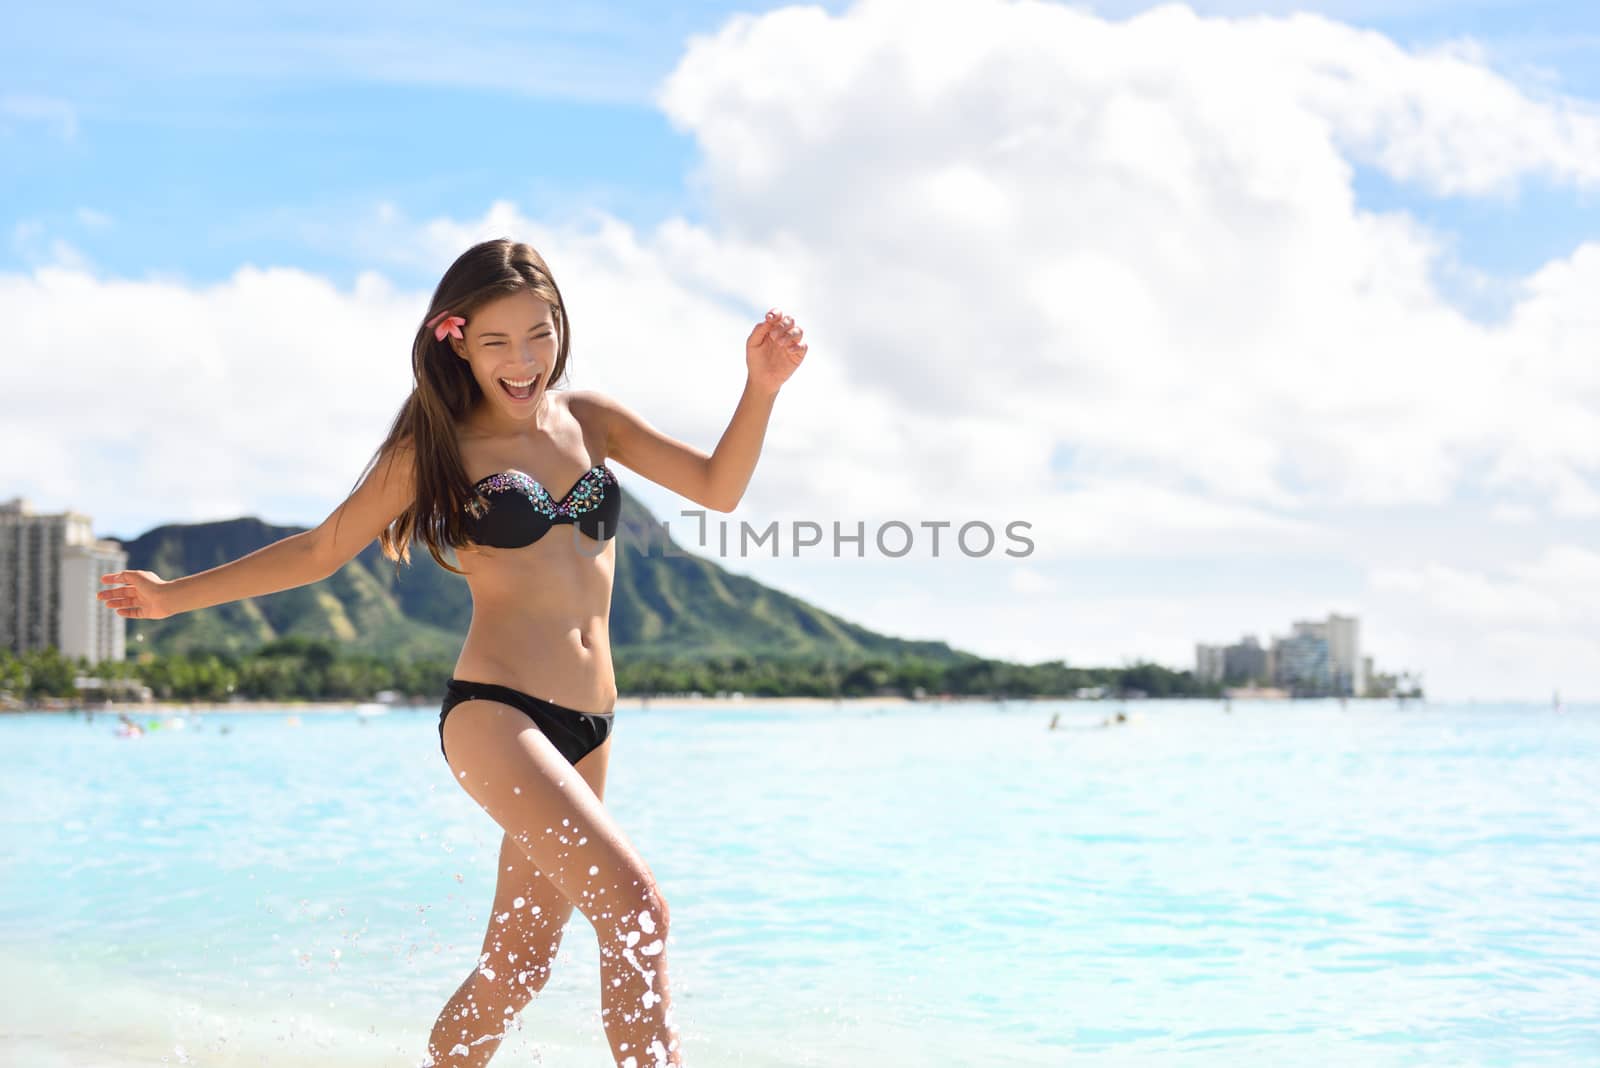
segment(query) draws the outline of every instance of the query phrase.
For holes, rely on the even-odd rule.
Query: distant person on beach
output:
[[[807,348],[792,317],[771,309],[745,339],[746,385],[727,429],[711,455],[662,433],[625,405],[596,391],[564,387],[573,332],[563,299],[545,260],[529,245],[501,239],[468,248],[445,272],[417,328],[411,352],[414,386],[354,491],[321,525],[204,572],[167,581],[146,570],[104,574],[101,600],[126,618],[155,619],[313,583],[331,576],[376,538],[387,558],[409,562],[409,545],[421,541],[439,565],[466,577],[474,614],[443,698],[439,726],[441,752],[456,781],[503,829],[495,894],[479,959],[440,1013],[429,1039],[429,1062],[439,1068],[485,1065],[498,1048],[513,1019],[547,983],[562,935],[575,907],[594,926],[601,949],[602,1021],[616,1064],[645,1068],[682,1065],[667,970],[668,907],[653,872],[602,803],[617,694],[608,630],[622,498],[608,459],[708,509],[727,513],[738,505],[752,477],[778,391],[803,361]],[[463,571],[444,560],[445,549],[456,549]]]

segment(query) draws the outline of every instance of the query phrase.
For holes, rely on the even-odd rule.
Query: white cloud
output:
[[[63,141],[75,141],[78,131],[77,111],[68,101],[38,94],[14,93],[0,94],[0,131],[9,130],[16,122],[29,123],[38,123],[50,129]]]
[[[1556,544],[1545,547],[1537,556],[1490,569],[1462,568],[1436,562],[1374,570],[1369,577],[1369,601],[1388,617],[1406,620],[1404,632],[1396,634],[1390,649],[1417,664],[1434,664],[1430,677],[1446,673],[1446,685],[1455,693],[1492,697],[1546,693],[1554,687],[1572,696],[1595,693],[1592,666],[1600,645],[1600,553],[1577,545]]]
[[[1596,305],[1600,244],[1580,246],[1527,279],[1503,323],[1474,323],[1439,294],[1449,243],[1407,216],[1363,211],[1351,187],[1361,161],[1435,193],[1496,195],[1528,176],[1587,185],[1600,176],[1600,138],[1588,103],[1530,96],[1464,51],[1417,53],[1322,18],[1214,20],[1171,6],[1120,23],[1041,3],[968,2],[931,7],[879,0],[833,18],[814,6],[733,18],[717,33],[694,38],[657,98],[671,120],[698,141],[705,223],[673,219],[646,233],[598,214],[560,227],[497,203],[480,219],[410,222],[390,205],[359,221],[376,263],[444,264],[474,239],[512,233],[546,253],[573,308],[575,382],[614,393],[675,435],[709,449],[725,427],[743,381],[742,340],[756,316],[777,303],[806,327],[811,355],[781,398],[743,512],[759,518],[1023,518],[1035,521],[1036,559],[966,608],[950,635],[1080,660],[1081,649],[1147,651],[1187,667],[1193,642],[1264,625],[1232,614],[1245,601],[1301,618],[1325,613],[1315,578],[1220,599],[1186,587],[1119,597],[1089,594],[1027,613],[1009,602],[1054,560],[1171,561],[1232,555],[1244,585],[1269,562],[1332,560],[1379,575],[1362,605],[1394,652],[1428,654],[1429,680],[1444,687],[1487,662],[1476,625],[1558,635],[1586,617],[1534,579],[1489,576],[1469,524],[1424,568],[1373,557],[1369,533],[1382,509],[1447,510],[1460,497],[1485,497],[1484,519],[1593,516],[1600,451]],[[121,506],[126,520],[226,514],[272,500],[280,513],[337,504],[400,401],[409,333],[425,299],[370,275],[351,293],[299,272],[245,270],[209,289],[97,280],[60,269],[0,280],[0,316],[31,308],[63,329],[27,335],[29,411],[14,433],[58,445],[72,490],[104,499],[92,479],[141,489]],[[67,372],[110,376],[121,388],[71,402],[89,426],[58,431]],[[898,624],[894,603],[856,591],[827,606],[875,627]],[[1539,522],[1495,523],[1532,560],[1545,548]],[[1054,625],[1064,611],[1125,628],[1109,633]],[[36,468],[5,451],[0,477],[25,482]],[[671,512],[679,501],[640,486],[645,499]],[[1507,665],[1508,688],[1530,682]]]
[[[1292,72],[1292,91],[1312,112],[1325,116],[1354,154],[1400,180],[1417,182],[1440,194],[1510,192],[1518,180],[1536,174],[1589,187],[1600,181],[1600,112],[1590,103],[1555,97],[1535,100],[1487,66],[1483,50],[1469,41],[1411,54],[1381,35],[1350,29],[1310,15],[1283,22],[1255,22],[1260,51],[1278,51]]]
[[[1009,573],[1008,582],[1011,590],[1018,594],[1029,597],[1056,593],[1060,586],[1049,576],[1038,570],[1028,567],[1016,567]]]
[[[84,271],[93,270],[90,258],[73,244],[52,234],[49,229],[42,221],[35,219],[21,219],[12,225],[11,249],[17,257],[29,265],[63,267]]]
[[[242,268],[228,281],[199,289],[164,281],[105,280],[73,266],[55,266],[24,275],[0,275],[0,306],[17,350],[28,356],[8,367],[0,478],[42,507],[76,506],[99,500],[99,527],[130,535],[158,522],[212,519],[253,513],[282,523],[313,518],[282,514],[286,504],[321,497],[343,498],[409,383],[408,348],[416,306],[409,306],[379,276],[365,275],[350,292],[298,270]]]
[[[1532,508],[1512,503],[1501,503],[1493,506],[1490,512],[1490,518],[1497,522],[1511,524],[1526,524],[1534,522],[1536,518],[1536,514]]]

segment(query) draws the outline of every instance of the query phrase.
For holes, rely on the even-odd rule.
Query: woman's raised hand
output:
[[[802,341],[803,332],[790,317],[773,308],[755,328],[747,340],[746,348],[748,373],[751,383],[761,389],[775,393],[800,365],[808,348]]]
[[[170,584],[149,570],[134,570],[101,575],[102,583],[117,583],[97,592],[97,598],[122,616],[141,619],[164,619],[174,614],[166,588]]]

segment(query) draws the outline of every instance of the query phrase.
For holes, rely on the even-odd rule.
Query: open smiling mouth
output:
[[[514,400],[523,401],[531,399],[535,392],[542,377],[542,373],[530,378],[509,380],[497,377],[497,381],[504,392]]]

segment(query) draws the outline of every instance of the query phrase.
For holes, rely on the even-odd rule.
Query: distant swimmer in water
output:
[[[442,696],[438,725],[441,759],[458,785],[502,830],[494,893],[480,952],[434,1022],[428,1041],[428,1064],[485,1065],[549,979],[562,935],[575,909],[592,925],[599,945],[600,1017],[615,1065],[673,1068],[683,1063],[668,976],[670,913],[658,879],[603,800],[618,695],[609,628],[625,495],[610,461],[704,509],[727,513],[738,507],[753,476],[780,388],[800,367],[808,349],[793,318],[773,307],[753,327],[726,367],[671,357],[673,341],[658,337],[649,355],[699,404],[699,370],[714,378],[740,357],[748,374],[726,429],[711,454],[662,432],[634,410],[595,389],[572,389],[566,380],[573,331],[569,311],[545,258],[528,244],[498,238],[471,246],[446,269],[416,323],[406,357],[414,380],[359,486],[323,523],[205,572],[165,581],[147,570],[105,574],[101,598],[122,616],[150,620],[319,582],[333,576],[376,540],[385,559],[409,562],[413,543],[468,585],[473,616]],[[276,312],[293,322],[295,342],[370,354],[388,333],[376,327],[347,337],[340,323],[322,322],[314,299]],[[658,335],[673,325],[646,302],[626,296],[621,306],[604,310]],[[640,784],[671,783],[672,767],[641,766]],[[359,380],[369,397],[390,372],[374,365]],[[484,147],[459,137],[451,151]],[[320,384],[300,383],[311,404]]]

